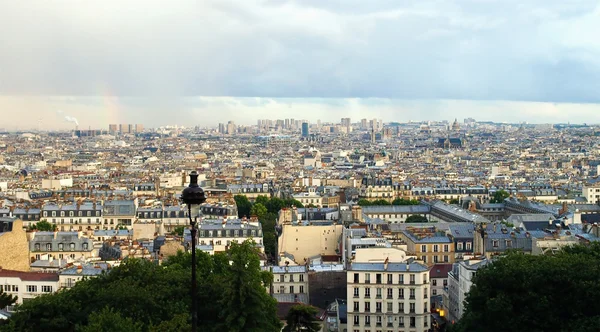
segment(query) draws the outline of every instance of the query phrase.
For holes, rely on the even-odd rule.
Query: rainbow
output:
[[[103,93],[102,94],[103,102],[105,110],[104,113],[107,128],[109,124],[121,124],[120,108],[119,99],[112,91],[108,85],[105,85],[102,89]]]

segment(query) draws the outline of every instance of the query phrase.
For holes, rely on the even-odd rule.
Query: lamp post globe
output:
[[[190,184],[182,191],[181,198],[182,202],[185,203],[188,209],[188,215],[190,222],[191,244],[192,274],[191,287],[192,307],[191,311],[192,321],[192,331],[197,332],[197,308],[196,289],[197,285],[196,280],[196,237],[197,231],[196,226],[200,204],[204,203],[206,200],[205,194],[202,188],[198,184],[198,174],[195,170],[189,174],[190,178]],[[192,215],[192,211],[194,211],[194,215]]]

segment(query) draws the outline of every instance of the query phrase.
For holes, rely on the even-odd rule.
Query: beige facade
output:
[[[156,224],[153,222],[144,222],[138,221],[133,224],[133,238],[134,240],[143,239],[154,239],[156,231]]]
[[[29,255],[29,247],[26,233],[23,229],[23,225],[22,221],[17,219],[13,222],[12,231],[0,233],[0,267],[7,270],[24,271],[29,271],[29,266],[30,262]]]
[[[286,253],[293,256],[296,263],[303,264],[309,257],[317,255],[337,255],[338,242],[339,238],[342,234],[343,229],[343,225],[331,224],[333,225],[296,225],[286,224],[282,226],[282,234],[279,239],[279,246],[278,250],[280,254]]]
[[[267,268],[272,272],[274,277],[270,292],[272,294],[293,294],[303,298],[308,303],[309,286],[308,279],[308,271],[306,266],[273,266]]]
[[[407,331],[424,332],[430,330],[430,317],[429,270],[426,265],[411,260],[404,260],[405,255],[398,252],[371,254],[362,255],[362,251],[367,252],[374,249],[358,249],[357,258],[350,266],[347,272],[347,331]],[[370,259],[376,256],[376,260]]]

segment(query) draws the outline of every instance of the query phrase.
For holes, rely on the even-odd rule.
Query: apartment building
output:
[[[212,254],[216,252],[223,252],[234,242],[241,243],[249,239],[254,240],[261,251],[264,252],[262,225],[257,221],[250,221],[235,219],[233,220],[204,220],[198,226],[198,239],[197,243],[200,249],[208,252]],[[184,235],[187,241],[191,240],[190,236],[189,229],[184,229]]]
[[[53,293],[59,289],[59,278],[57,274],[53,273],[31,272],[26,272],[10,270],[7,270],[0,268],[0,290],[6,293],[17,297],[17,301],[16,304],[20,304],[29,299],[45,294]],[[14,306],[9,306],[6,310],[10,312],[14,311]]]
[[[67,205],[47,204],[42,207],[41,212],[41,219],[56,225],[59,231],[81,231],[89,229],[87,228],[100,229],[107,226],[102,224],[102,205],[94,203],[86,203],[84,204],[71,204]]]
[[[111,229],[118,228],[118,226],[131,227],[136,217],[137,199],[133,200],[110,200],[105,202],[102,210],[103,216],[103,225],[104,229]]]
[[[71,259],[88,258],[97,257],[92,238],[84,237],[81,232],[32,232],[29,244],[30,258],[32,261],[41,259],[45,255],[51,256],[57,259]]]
[[[425,265],[411,259],[407,259],[403,252],[389,250],[388,255],[377,255],[385,260],[376,261],[361,253],[374,249],[358,249],[355,261],[350,264],[347,273],[347,327],[348,331],[362,332],[367,331],[428,331],[430,327],[430,315],[429,268]]]
[[[408,252],[415,255],[419,259],[430,266],[437,263],[453,263],[455,260],[454,242],[448,237],[444,231],[437,230],[435,226],[429,226],[427,227],[409,227],[399,233],[400,239],[406,243]]]
[[[448,314],[448,320],[452,322],[458,321],[462,316],[464,312],[464,301],[473,284],[472,280],[477,270],[481,267],[486,265],[491,262],[485,258],[483,259],[474,259],[463,261],[453,264],[452,270],[448,272],[448,286],[444,294],[444,306]]]
[[[600,204],[600,183],[596,183],[596,184],[584,186],[582,190],[582,196],[585,197],[588,203],[596,204]]]
[[[323,221],[325,222],[313,222],[310,224],[285,224],[281,226],[281,234],[278,240],[278,251],[279,255],[285,254],[290,257],[298,264],[304,264],[310,257],[318,255],[335,256],[342,256],[338,251],[340,247],[339,240],[342,234],[344,225]]]
[[[270,294],[280,302],[279,299],[284,300],[287,296],[284,294],[291,294],[297,302],[309,303],[309,285],[308,270],[306,266],[302,265],[286,265],[284,266],[274,266],[264,267],[273,273],[273,282],[269,290]]]
[[[406,205],[402,206],[388,205],[384,205],[382,206],[363,206],[362,211],[366,217],[373,218],[378,218],[383,220],[389,223],[401,223],[405,222],[408,217],[413,215],[417,215],[422,216],[427,218],[430,213],[430,207],[427,205]]]

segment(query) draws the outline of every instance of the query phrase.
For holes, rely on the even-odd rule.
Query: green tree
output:
[[[77,332],[143,332],[143,326],[140,322],[135,322],[130,318],[123,317],[120,313],[109,307],[106,307],[98,312],[92,312],[89,317],[89,321],[87,325],[77,328]]]
[[[174,234],[179,236],[183,236],[185,228],[185,226],[179,226],[175,227],[175,228],[173,232]]]
[[[420,215],[411,215],[407,217],[405,222],[408,223],[427,223],[428,221],[429,220],[425,217]]]
[[[51,232],[56,230],[57,228],[57,226],[51,223],[47,222],[48,221],[44,219],[30,226],[30,230],[45,231],[49,231]]]
[[[600,323],[600,286],[597,281],[600,274],[600,244],[595,242],[588,247],[578,246],[566,248],[554,255],[535,256],[512,252],[479,269],[473,279],[474,284],[466,298],[464,315],[451,331],[575,331],[597,331]]]
[[[360,206],[369,206],[373,205],[371,201],[364,199],[359,199],[358,204]]]
[[[2,290],[0,290],[0,309],[2,309],[8,306],[12,305],[17,301],[17,297],[13,296],[10,294],[6,293]]]
[[[397,198],[392,201],[392,205],[419,205],[420,203],[418,200],[414,199],[408,200],[410,199],[398,198]]]
[[[316,317],[318,312],[316,308],[308,305],[296,305],[291,308],[286,317],[286,325],[283,330],[285,332],[297,332],[301,331],[314,332],[321,331],[321,325],[319,321]]]
[[[457,205],[461,202],[457,199],[451,199],[449,202],[449,204],[452,204]]]
[[[222,301],[222,311],[221,316],[224,320],[223,330],[239,332],[279,331],[281,330],[281,324],[277,317],[276,301],[266,293],[263,282],[264,278],[260,269],[260,258],[253,242],[247,241],[241,244],[233,242],[227,254],[230,263],[223,280],[225,285]]]
[[[302,208],[304,207],[302,203],[299,201],[295,199],[289,198],[291,199],[288,199],[284,200],[286,208],[287,207],[291,207]]]
[[[268,212],[267,208],[261,203],[255,203],[252,207],[250,213],[252,216],[256,216],[260,219],[262,219]]]
[[[246,217],[250,217],[251,213],[250,212],[252,205],[251,203],[245,195],[235,195],[234,198],[237,207],[238,213],[238,217],[241,218]]]
[[[490,203],[503,203],[505,199],[509,197],[510,195],[507,191],[503,190],[499,190],[495,192],[491,200],[490,199]]]
[[[286,206],[285,202],[281,199],[277,197],[274,197],[269,200],[265,206],[267,208],[268,212],[274,213],[278,213],[282,208]]]
[[[380,199],[373,201],[371,204],[371,205],[376,206],[386,205],[390,205],[390,202],[384,199]]]
[[[264,205],[265,207],[268,204],[269,200],[270,199],[266,196],[264,195],[260,195],[258,196],[257,196],[254,202],[254,204],[255,204],[259,203]]]

